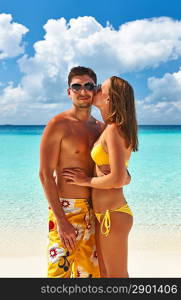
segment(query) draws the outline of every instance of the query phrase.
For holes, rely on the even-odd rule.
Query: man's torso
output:
[[[61,130],[63,134],[61,139],[59,155],[56,170],[56,180],[58,191],[60,197],[71,198],[90,198],[90,188],[81,186],[73,185],[66,183],[61,175],[63,168],[67,168],[76,167],[84,169],[88,175],[92,176],[93,173],[94,163],[91,158],[90,152],[95,142],[99,136],[102,130],[100,124],[100,122],[91,117],[88,121],[80,121],[63,113],[55,117],[57,122],[61,126]]]

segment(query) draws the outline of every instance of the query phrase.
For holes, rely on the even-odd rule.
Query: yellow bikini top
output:
[[[107,152],[105,152],[101,143],[100,143],[96,145],[92,148],[91,155],[92,158],[95,163],[100,166],[101,165],[109,165],[109,156]],[[128,162],[126,162],[125,165],[128,166]]]

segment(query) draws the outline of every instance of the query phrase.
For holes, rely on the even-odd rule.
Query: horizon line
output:
[[[45,126],[48,124],[12,124],[6,123],[8,124],[0,124],[0,126]],[[181,124],[138,124],[138,126],[181,126]]]

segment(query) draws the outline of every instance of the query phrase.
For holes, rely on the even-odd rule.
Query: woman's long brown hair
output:
[[[109,91],[110,104],[109,109],[109,113],[106,119],[107,123],[111,124],[112,123],[116,123],[121,129],[123,133],[126,140],[126,144],[130,147],[131,145],[132,151],[138,151],[138,142],[137,131],[138,125],[137,127],[136,113],[134,95],[133,89],[129,83],[125,80],[119,77],[113,76],[109,79],[111,80],[111,85]]]

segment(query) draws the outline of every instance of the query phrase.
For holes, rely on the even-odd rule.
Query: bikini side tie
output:
[[[106,210],[106,211],[102,220],[101,225],[101,233],[106,236],[109,234],[111,223],[110,214],[109,210]],[[105,227],[105,231],[103,230],[103,226]]]

